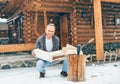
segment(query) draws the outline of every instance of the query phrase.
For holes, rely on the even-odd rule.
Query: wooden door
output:
[[[66,14],[65,14],[61,16],[60,17],[60,37],[61,45],[61,49],[64,45],[65,47],[68,42],[68,18]]]

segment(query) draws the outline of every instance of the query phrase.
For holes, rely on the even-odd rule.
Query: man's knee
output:
[[[39,60],[36,62],[36,66],[41,66],[45,63],[44,62],[43,60]]]

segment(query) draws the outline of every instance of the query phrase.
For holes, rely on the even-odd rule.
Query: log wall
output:
[[[88,1],[75,1],[77,2],[73,2],[73,10],[71,16],[71,28],[73,36],[72,37],[72,42],[73,42],[72,44],[74,45],[79,44],[83,44],[92,38],[94,38],[95,34],[94,36],[95,31],[94,31],[93,16],[93,6],[92,2]]]
[[[26,12],[24,12],[24,17],[23,30],[23,35],[24,41],[25,43],[29,43],[31,40],[31,27],[30,18],[30,14]]]
[[[113,43],[120,42],[120,36],[119,32],[120,34],[120,28],[119,30],[120,26],[118,23],[117,25],[117,19],[119,19],[120,17],[119,13],[120,15],[120,3],[114,3],[106,2],[102,2],[102,13],[103,17],[102,15],[103,23],[103,33],[104,37],[103,35],[104,41],[104,43]]]
[[[93,5],[93,1],[89,0],[78,0],[73,2],[73,9],[71,15],[71,25],[72,35],[73,33],[72,38],[72,44],[74,45],[79,44],[83,44],[89,40],[89,39],[94,38],[95,38],[95,34],[94,21],[94,14]],[[120,3],[104,2],[103,1],[101,6],[102,8],[102,19],[103,25],[102,23],[103,27],[103,39],[104,43],[116,43],[120,42],[120,28],[119,30],[120,26],[120,22],[119,24],[120,16],[120,9],[119,11],[120,7]],[[95,43],[94,41],[93,43]]]

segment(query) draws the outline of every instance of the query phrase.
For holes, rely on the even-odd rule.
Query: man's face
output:
[[[52,38],[53,34],[54,36],[55,31],[55,27],[53,26],[48,26],[46,29],[45,34],[46,32],[46,38],[48,39]]]

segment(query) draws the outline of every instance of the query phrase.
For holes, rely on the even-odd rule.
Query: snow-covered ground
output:
[[[0,83],[3,84],[59,84],[57,83],[66,84],[120,84],[120,62],[115,62],[113,63],[109,63],[98,65],[90,66],[86,66],[86,81],[82,82],[78,82],[68,81],[67,78],[64,78],[60,76],[61,66],[61,64],[55,65],[56,66],[51,66],[46,68],[47,72],[46,73],[46,77],[44,78],[39,79],[39,74],[36,68],[35,67],[29,68],[20,68],[4,70],[0,70]]]

